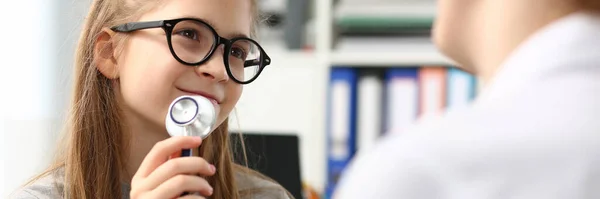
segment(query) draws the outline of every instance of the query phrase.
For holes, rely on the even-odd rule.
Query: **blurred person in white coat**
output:
[[[441,118],[421,122],[401,132],[388,132],[372,150],[360,152],[344,173],[334,195],[336,199],[372,198],[381,199],[393,198],[410,199],[477,199],[500,198],[523,199],[585,199],[600,199],[600,0],[439,0],[433,38],[439,49],[465,69],[480,77],[486,85],[480,94],[468,108],[458,112],[447,113]]]

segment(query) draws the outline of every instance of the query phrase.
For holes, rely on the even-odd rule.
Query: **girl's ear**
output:
[[[116,58],[114,57],[115,45],[113,45],[113,37],[115,34],[115,32],[106,28],[102,30],[102,31],[96,39],[94,46],[94,56],[93,60],[96,67],[103,75],[109,79],[117,79],[119,76],[119,72],[117,64]]]

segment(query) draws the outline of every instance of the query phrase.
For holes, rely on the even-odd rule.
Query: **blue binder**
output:
[[[476,79],[473,75],[454,67],[448,69],[447,88],[448,93],[447,100],[447,108],[451,109],[454,108],[461,108],[461,106],[465,106],[473,100],[476,94],[476,90],[477,83]]]
[[[355,140],[356,138],[356,105],[357,75],[355,69],[350,68],[332,67],[330,74],[330,79],[328,91],[327,114],[327,183],[325,193],[325,198],[330,198],[342,173],[354,155],[356,150]]]
[[[384,131],[386,132],[396,130],[399,128],[404,128],[415,120],[418,114],[419,98],[418,67],[400,67],[387,69],[385,75],[384,108]]]

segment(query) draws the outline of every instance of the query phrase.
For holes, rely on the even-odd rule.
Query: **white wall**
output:
[[[79,29],[90,0],[21,0],[11,1],[10,6],[2,6],[2,18],[7,20],[0,34],[3,66],[0,70],[2,75],[2,123],[0,131],[3,135],[2,152],[0,158],[3,162],[1,177],[3,181],[0,188],[0,197],[5,198],[32,176],[46,167],[52,157],[57,136],[62,124],[66,104],[70,91],[71,64],[73,59],[73,50],[79,33]]]
[[[1,115],[0,115],[2,119],[0,119],[0,134],[2,134],[2,136],[0,136],[0,143],[2,143],[2,145],[0,145],[0,160],[3,164],[0,164],[0,179],[2,179],[0,182],[0,197],[5,197],[5,180],[6,182],[5,173],[5,165],[6,163],[4,154],[6,150],[5,148],[6,144],[5,140],[4,123],[4,112],[0,112]],[[0,82],[1,85],[4,82]]]
[[[2,71],[3,97],[2,108],[4,126],[1,131],[5,140],[2,148],[7,152],[3,155],[4,165],[4,181],[2,197],[6,196],[28,178],[32,173],[41,169],[42,164],[48,161],[48,152],[53,135],[46,130],[51,129],[57,108],[54,104],[55,77],[53,73],[57,57],[53,55],[52,49],[55,45],[55,37],[56,33],[52,19],[55,5],[52,1],[42,0],[28,0],[24,1],[12,1],[10,6],[4,6],[3,19],[8,20],[4,25],[1,37],[3,39],[1,47],[3,56]]]

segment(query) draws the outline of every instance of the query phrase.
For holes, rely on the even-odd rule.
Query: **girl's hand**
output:
[[[133,199],[168,199],[177,198],[185,192],[197,192],[207,197],[212,195],[213,189],[205,179],[199,176],[192,174],[198,174],[204,176],[212,176],[215,172],[215,167],[207,162],[202,157],[181,157],[170,159],[168,158],[174,154],[179,154],[183,149],[196,148],[201,144],[201,139],[197,137],[181,136],[175,136],[157,143],[154,146],[144,159],[139,168],[132,179],[130,197]],[[184,198],[201,198],[201,196],[192,195],[188,195]]]

